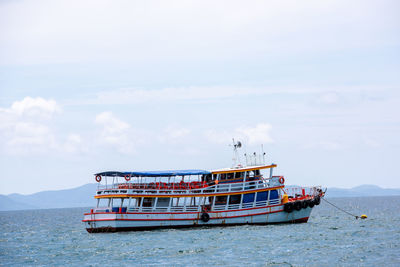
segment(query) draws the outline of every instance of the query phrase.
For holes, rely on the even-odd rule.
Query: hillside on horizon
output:
[[[97,187],[97,183],[90,183],[82,186],[70,189],[38,192],[33,194],[25,195],[15,193],[7,195],[0,195],[0,211],[22,210],[29,209],[41,209],[60,208],[83,207],[91,207],[95,205],[94,194]],[[334,187],[326,189],[326,198],[351,197],[362,197],[385,196],[393,196],[400,195],[400,189],[387,189],[374,185],[362,185],[348,189],[338,188]]]

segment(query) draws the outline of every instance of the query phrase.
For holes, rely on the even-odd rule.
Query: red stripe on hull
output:
[[[86,222],[91,221],[91,222],[102,221],[172,221],[191,220],[198,220],[198,218],[186,218],[162,219],[147,219],[149,218],[143,219],[130,219],[118,218],[115,218],[111,219],[102,219],[86,220],[82,220],[82,222]],[[220,219],[235,218],[242,217],[253,216],[269,214],[280,212],[283,212],[283,210],[279,210],[277,211],[265,212],[261,213],[249,214],[233,216],[217,217],[210,217],[211,221],[213,219]]]
[[[124,212],[126,213],[118,212],[95,212],[93,213],[84,213],[84,215],[106,214],[196,214],[199,212]],[[283,206],[285,204],[278,204],[274,205],[259,207],[248,208],[231,210],[211,211],[207,211],[207,213],[213,213],[230,212],[234,212],[238,211],[249,210],[258,209],[275,207],[279,206]]]

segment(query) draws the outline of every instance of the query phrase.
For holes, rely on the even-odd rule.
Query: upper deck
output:
[[[99,184],[95,198],[126,197],[176,197],[199,196],[220,196],[262,191],[284,187],[281,177],[276,176],[272,176],[272,169],[278,165],[273,164],[271,165],[265,165],[246,167],[239,166],[234,168],[222,169],[210,171],[196,170],[163,171],[139,172],[104,172],[95,174],[98,182],[104,179],[105,183]],[[271,169],[269,176],[263,175],[259,170]]]

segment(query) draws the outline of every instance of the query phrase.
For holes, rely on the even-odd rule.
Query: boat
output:
[[[99,184],[94,197],[97,201],[97,206],[84,215],[83,222],[88,233],[144,230],[164,228],[175,228],[209,226],[225,226],[251,224],[300,223],[307,222],[314,206],[319,204],[324,194],[320,186],[306,187],[285,187],[285,176],[275,176],[272,171],[278,166],[273,163],[265,165],[265,158],[261,165],[254,152],[254,160],[248,161],[246,155],[246,166],[241,165],[234,159],[235,164],[228,168],[213,170],[197,170],[141,171],[107,171],[94,174],[96,180]],[[240,142],[234,143],[234,147],[236,155]]]

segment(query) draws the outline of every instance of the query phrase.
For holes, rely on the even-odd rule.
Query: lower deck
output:
[[[140,230],[162,228],[179,228],[184,227],[207,226],[237,225],[242,224],[263,224],[284,223],[307,222],[311,212],[312,208],[308,207],[300,210],[288,213],[283,210],[283,204],[268,206],[236,210],[224,211],[192,212],[176,212],[154,213],[90,213],[85,215],[84,223],[89,232]]]
[[[146,197],[131,197],[127,198],[123,197],[114,197],[98,199],[97,207],[90,212],[93,213],[99,214],[108,213],[155,213],[188,212],[219,211],[237,210],[242,209],[247,209],[277,205],[281,204],[281,192],[277,189],[252,193],[221,196],[205,196],[175,197],[157,197],[157,195]]]

